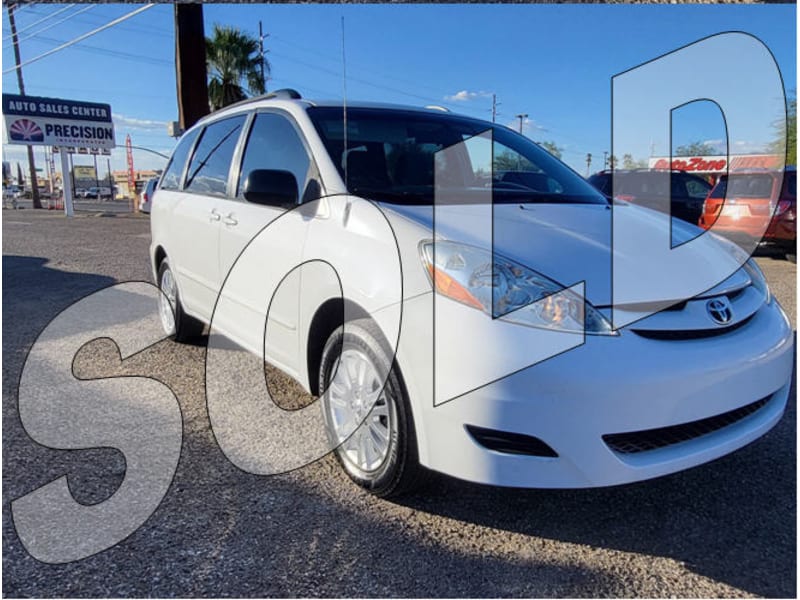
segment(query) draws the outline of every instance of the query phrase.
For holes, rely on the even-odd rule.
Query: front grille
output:
[[[508,454],[548,457],[558,457],[557,453],[547,444],[539,438],[529,435],[483,428],[467,424],[466,429],[476,442],[488,449]]]
[[[649,451],[691,440],[707,435],[731,425],[753,414],[763,407],[770,400],[771,395],[755,402],[731,411],[705,419],[668,427],[625,433],[604,435],[603,440],[613,451],[623,454],[631,454]]]
[[[731,333],[749,322],[753,315],[752,315],[730,326],[710,329],[682,330],[643,330],[631,329],[636,334],[647,339],[662,340],[690,340],[714,337]]]

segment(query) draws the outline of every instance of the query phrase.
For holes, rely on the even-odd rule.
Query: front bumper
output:
[[[687,340],[652,340],[625,329],[619,337],[587,336],[586,344],[435,407],[427,377],[418,374],[430,372],[431,339],[421,335],[405,336],[406,331],[426,331],[418,326],[430,314],[431,296],[427,294],[406,302],[398,358],[412,401],[422,463],[432,469],[466,480],[502,486],[557,488],[609,486],[656,477],[698,465],[724,455],[760,437],[777,423],[784,411],[790,389],[793,364],[793,337],[791,327],[776,301],[762,307],[745,325],[718,337]],[[602,436],[666,427],[705,419],[743,407],[765,397],[769,400],[757,411],[731,425],[690,440],[647,451],[627,454],[612,451]],[[509,454],[483,447],[466,431],[467,425],[537,437],[557,452],[557,458]],[[474,310],[457,307],[465,320],[481,315]]]

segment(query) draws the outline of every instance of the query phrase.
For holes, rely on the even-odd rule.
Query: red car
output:
[[[796,252],[796,167],[787,167],[781,185],[779,173],[772,171],[746,171],[734,172],[722,177],[710,192],[704,204],[698,225],[706,230],[716,223],[715,230],[724,233],[731,239],[750,240],[759,235],[758,226],[759,218],[766,214],[773,214],[772,219],[765,234],[760,241],[760,245],[776,247],[786,252],[788,258],[794,259]]]

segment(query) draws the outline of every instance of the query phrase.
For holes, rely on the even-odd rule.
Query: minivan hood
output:
[[[611,222],[612,209],[608,206],[596,204],[529,204],[496,204],[494,208],[494,240],[496,252],[539,272],[565,286],[585,281],[586,298],[596,306],[607,306],[611,304]],[[485,207],[473,205],[445,205],[438,208],[436,230],[438,238],[480,246],[480,240],[470,234],[484,218]],[[433,206],[405,205],[381,202],[380,206],[390,215],[395,213],[432,231]],[[622,202],[616,203],[614,210],[635,211],[635,217],[640,233],[660,231],[666,216],[661,213]],[[699,228],[673,218],[673,232],[676,244],[686,242],[704,231]],[[729,255],[728,251],[707,234],[697,241],[703,248],[697,248],[707,259],[717,253]],[[622,260],[634,260],[639,257],[618,256]]]

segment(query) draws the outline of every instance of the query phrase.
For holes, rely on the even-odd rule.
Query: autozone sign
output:
[[[673,157],[671,163],[669,157],[650,157],[648,166],[652,169],[670,169],[698,173],[722,173],[739,169],[778,169],[782,168],[782,156],[775,154],[753,154],[749,155],[713,156]]]
[[[61,99],[3,94],[2,102],[6,143],[12,144],[62,146],[70,146],[78,148],[96,148],[111,149],[115,147],[115,136],[110,105]]]

